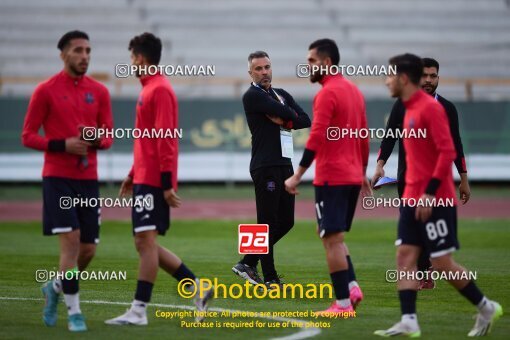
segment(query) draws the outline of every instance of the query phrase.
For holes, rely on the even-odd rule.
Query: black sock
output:
[[[407,314],[416,314],[416,309],[417,291],[415,290],[405,289],[407,290],[400,290],[399,292],[399,296],[401,307],[401,311],[402,315]]]
[[[172,276],[179,281],[188,278],[195,280],[197,278],[196,277],[190,269],[186,267],[187,266],[183,263],[182,262],[180,266]]]
[[[417,262],[417,270],[423,272],[427,271],[431,266],[431,264],[430,260],[429,253],[425,251],[422,249]]]
[[[350,294],[349,293],[348,285],[349,281],[349,277],[348,270],[342,270],[330,274],[331,279],[335,293],[336,298],[337,300],[348,299]]]
[[[356,278],[353,265],[351,260],[350,255],[347,255],[346,257],[348,264],[348,280],[349,282],[356,281]]]
[[[137,286],[135,296],[135,300],[137,300],[142,301],[146,303],[150,302],[151,296],[152,295],[153,283],[146,281],[138,280],[137,282]]]
[[[473,281],[470,281],[467,286],[459,290],[460,293],[473,304],[476,306],[481,302],[484,296],[482,293]]]
[[[62,280],[62,290],[64,294],[68,295],[72,295],[78,293],[79,289],[79,283],[78,279],[74,277],[71,279],[66,279],[65,276]]]

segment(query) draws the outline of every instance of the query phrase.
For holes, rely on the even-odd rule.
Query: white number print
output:
[[[317,203],[315,204],[317,216],[320,221],[322,218],[321,207],[323,210],[324,205],[322,200],[320,203]]]
[[[438,236],[442,238],[448,235],[448,227],[445,220],[441,219],[436,222],[437,223],[431,222],[427,223],[426,226],[426,230],[429,240],[434,240],[438,238]]]
[[[153,194],[149,193],[144,196],[145,195],[139,195],[135,196],[135,201],[134,199],[135,206],[135,210],[138,214],[139,213],[143,212],[144,210],[148,211],[152,211],[154,208],[154,198]]]

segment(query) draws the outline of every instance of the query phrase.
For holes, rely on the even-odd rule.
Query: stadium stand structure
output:
[[[29,95],[37,82],[59,70],[62,65],[57,57],[56,42],[64,31],[81,28],[90,34],[93,50],[90,73],[105,81],[114,96],[136,96],[140,87],[135,79],[121,80],[114,77],[114,64],[130,62],[126,46],[131,37],[144,31],[151,31],[160,36],[164,43],[163,64],[216,65],[216,77],[177,78],[173,80],[177,94],[181,97],[238,97],[249,80],[246,74],[246,56],[255,49],[265,49],[273,59],[275,83],[281,83],[298,97],[310,97],[318,88],[309,86],[307,80],[296,78],[296,65],[305,62],[308,44],[317,38],[331,37],[339,43],[343,64],[366,65],[384,65],[389,57],[397,53],[408,52],[437,58],[441,65],[441,92],[450,99],[482,99],[497,100],[510,98],[510,10],[508,1],[500,0],[471,1],[467,0],[432,0],[425,2],[401,0],[359,0],[355,2],[344,0],[273,0],[254,3],[234,0],[171,0],[111,0],[106,2],[51,0],[42,2],[35,0],[5,0],[0,3],[0,63],[1,95]],[[387,98],[387,91],[378,77],[355,78],[367,98]]]
[[[180,100],[182,123],[193,121],[193,130],[204,131],[211,127],[226,141],[216,150],[198,146],[191,141],[191,132],[184,135],[179,162],[180,181],[248,181],[249,150],[236,148],[237,136],[248,130],[235,117],[243,117],[240,99],[250,80],[247,74],[247,54],[259,49],[267,51],[272,58],[274,83],[276,87],[283,87],[299,100],[309,102],[320,87],[296,76],[296,65],[305,63],[308,45],[317,38],[334,38],[340,46],[342,65],[386,65],[388,58],[399,53],[409,52],[438,59],[441,65],[440,93],[459,104],[467,100],[461,121],[465,149],[471,180],[510,180],[508,148],[508,103],[510,90],[510,0],[431,0],[424,2],[401,0],[262,0],[255,3],[235,0],[111,0],[102,2],[90,0],[73,1],[63,0],[1,0],[0,5],[0,102],[3,106],[0,117],[0,181],[40,181],[42,154],[23,148],[18,138],[28,98],[38,83],[60,70],[62,66],[56,45],[63,32],[80,28],[90,34],[93,51],[89,74],[106,84],[117,103],[114,111],[117,126],[132,126],[133,102],[141,88],[136,78],[120,79],[115,77],[115,64],[130,63],[127,47],[130,38],[145,31],[150,31],[161,37],[164,45],[162,64],[185,65],[215,65],[216,75],[212,77],[172,77],[171,81]],[[100,155],[99,178],[108,181],[123,179],[132,161],[130,141],[117,141],[112,149]],[[357,77],[353,80],[358,83],[368,102],[389,104],[388,92],[381,77]],[[386,168],[388,174],[396,174],[396,157],[392,156]],[[373,144],[368,173],[373,173],[376,148]],[[380,119],[372,120],[372,124],[383,127],[383,114],[379,112]],[[210,164],[205,178],[202,165]],[[299,161],[300,151],[295,154],[294,165]]]

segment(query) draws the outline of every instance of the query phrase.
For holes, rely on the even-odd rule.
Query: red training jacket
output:
[[[327,135],[328,128],[346,128],[354,130],[367,127],[366,110],[363,96],[355,84],[340,75],[327,75],[320,81],[323,87],[314,98],[313,107],[313,118],[310,136],[305,147],[315,152],[316,168],[313,184],[317,186],[330,185],[361,185],[365,175],[364,170],[368,163],[369,147],[369,138],[354,138],[346,137],[335,140],[328,140]]]
[[[91,147],[88,151],[88,167],[81,166],[81,156],[65,153],[65,139],[71,137],[80,135],[80,127],[98,127],[113,128],[113,122],[110,97],[107,88],[97,81],[87,76],[73,78],[63,70],[37,86],[31,98],[25,118],[22,134],[22,142],[24,146],[44,152],[44,163],[42,177],[54,176],[75,179],[97,179],[97,161],[96,148]],[[103,138],[98,149],[108,149],[112,144],[113,140],[109,138]],[[38,133],[42,125],[44,137]]]

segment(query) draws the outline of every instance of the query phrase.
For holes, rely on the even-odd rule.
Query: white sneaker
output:
[[[496,320],[500,318],[503,314],[503,310],[501,305],[494,301],[489,301],[493,306],[493,312],[491,316],[487,319],[479,312],[476,316],[476,321],[474,326],[468,334],[469,337],[484,336],[490,333],[492,327]]]
[[[146,313],[141,314],[136,312],[131,309],[128,309],[124,314],[118,317],[111,319],[105,321],[106,324],[111,325],[140,325],[140,326],[149,324],[148,323],[147,317]]]
[[[421,336],[421,332],[419,328],[420,327],[412,327],[412,326],[402,322],[399,322],[390,328],[386,330],[378,330],[373,333],[376,335],[378,335],[383,337],[398,336],[398,335],[403,336],[411,337],[412,338],[416,338]]]
[[[194,298],[194,302],[197,310],[199,312],[195,318],[196,323],[197,322],[201,322],[205,319],[205,315],[204,315],[208,308],[208,304],[213,297],[214,291],[214,286],[212,286],[211,289],[207,290],[202,298],[201,299],[198,292]]]

